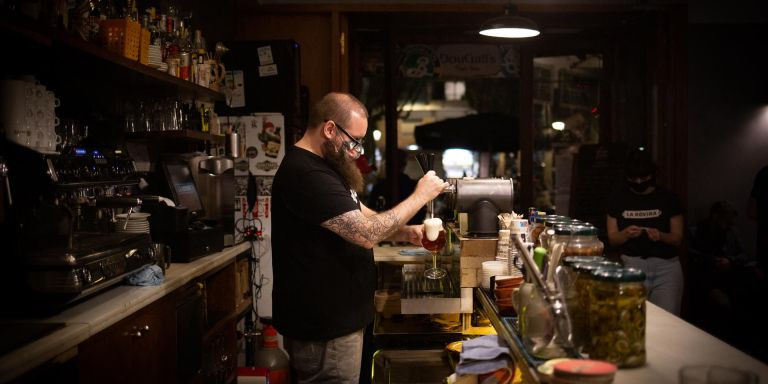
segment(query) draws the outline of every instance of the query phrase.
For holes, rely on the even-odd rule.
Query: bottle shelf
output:
[[[43,49],[50,49],[52,53],[52,61],[57,62],[66,62],[76,60],[79,65],[86,66],[89,71],[95,75],[92,81],[105,81],[114,82],[116,86],[124,85],[132,87],[144,87],[156,92],[158,88],[166,89],[166,93],[173,93],[184,99],[212,102],[225,100],[222,93],[173,76],[110,51],[99,45],[84,40],[78,36],[59,30],[47,28],[24,18],[0,12],[0,34],[5,38],[21,39],[38,45]]]

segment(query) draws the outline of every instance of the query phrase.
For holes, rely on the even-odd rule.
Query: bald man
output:
[[[286,154],[274,178],[272,194],[273,214],[273,307],[274,325],[285,338],[285,345],[291,359],[291,373],[297,383],[358,383],[364,328],[372,321],[374,314],[373,298],[376,285],[376,276],[372,248],[383,240],[407,241],[420,246],[422,233],[421,225],[404,225],[425,204],[439,195],[449,185],[430,171],[420,179],[414,192],[394,208],[379,214],[363,205],[357,195],[363,189],[363,178],[354,161],[363,153],[362,141],[368,126],[368,114],[364,105],[352,95],[344,93],[328,93],[311,110],[305,134]]]

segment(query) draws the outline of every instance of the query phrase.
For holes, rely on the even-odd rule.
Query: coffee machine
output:
[[[234,245],[234,198],[235,194],[234,161],[230,158],[218,156],[211,156],[201,153],[185,154],[193,179],[198,190],[204,211],[204,220],[215,222],[224,231],[224,246]]]
[[[72,148],[61,154],[43,154],[9,141],[0,141],[6,169],[3,218],[0,224],[5,265],[11,273],[1,280],[3,295],[9,308],[32,307],[43,310],[59,308],[120,282],[123,276],[155,260],[148,231],[117,231],[115,225],[121,211],[129,211],[128,217],[142,205],[143,199],[139,197],[139,179],[132,160],[123,151],[98,148]]]
[[[177,206],[171,207],[161,203],[155,203],[145,204],[144,210],[151,213],[150,219],[152,238],[171,247],[173,262],[189,262],[199,258],[222,250],[224,246],[224,231],[217,220],[207,220],[207,211],[189,165],[187,156],[175,154],[167,156],[158,162],[152,185],[152,190],[159,195],[171,197]]]

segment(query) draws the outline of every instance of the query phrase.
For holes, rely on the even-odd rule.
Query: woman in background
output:
[[[609,243],[620,248],[622,262],[626,266],[641,269],[646,273],[645,285],[647,290],[648,300],[679,317],[683,292],[683,272],[677,253],[677,247],[682,243],[684,226],[681,206],[676,194],[655,184],[656,167],[647,151],[635,150],[629,154],[626,165],[626,186],[617,190],[608,201],[606,226]]]

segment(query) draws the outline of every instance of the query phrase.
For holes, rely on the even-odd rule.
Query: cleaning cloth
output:
[[[509,366],[511,362],[511,356],[508,348],[503,340],[499,339],[497,335],[487,335],[462,342],[462,350],[460,356],[460,360],[456,368],[456,373],[461,375],[466,374],[483,374],[492,372]]]
[[[162,269],[156,265],[147,265],[142,268],[126,276],[125,280],[128,285],[141,286],[148,286],[159,285],[164,282],[164,275]]]

